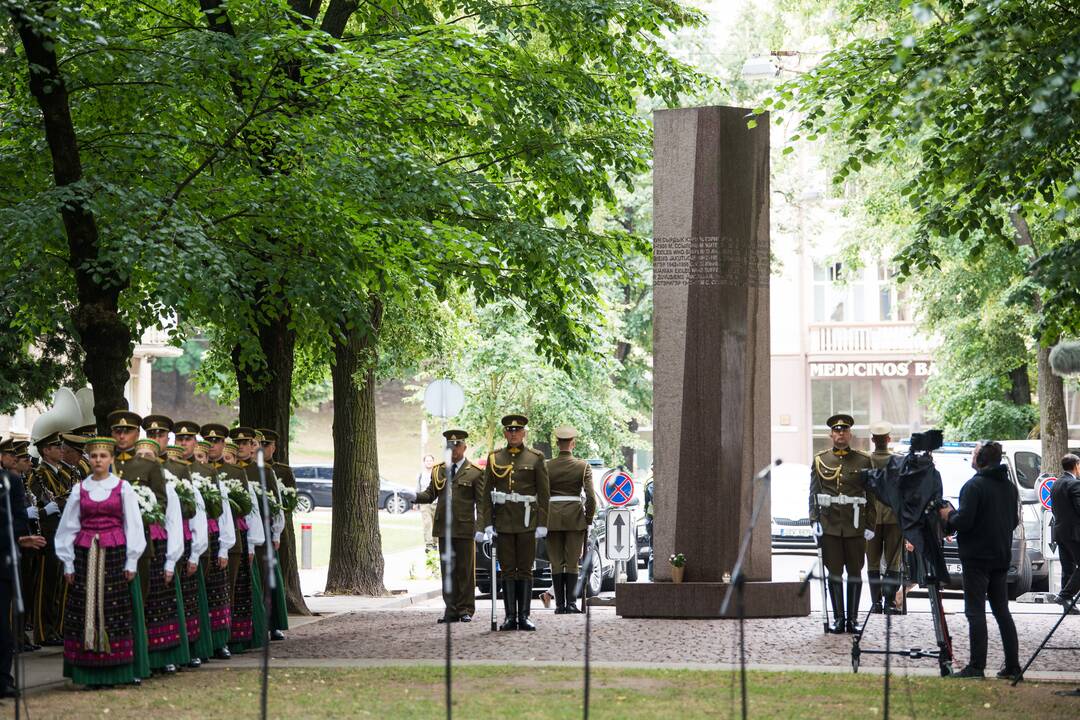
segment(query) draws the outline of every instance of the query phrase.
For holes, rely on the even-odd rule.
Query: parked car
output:
[[[537,550],[533,568],[533,580],[532,593],[536,596],[552,587],[552,578],[550,564],[546,554],[546,542],[540,538],[537,542]],[[491,590],[491,553],[490,542],[477,542],[476,547],[476,553],[475,580],[477,589],[482,595],[490,596]],[[501,572],[497,567],[496,573]]]
[[[333,467],[329,465],[306,465],[292,467],[297,485],[297,509],[301,512],[309,512],[318,507],[332,507],[332,485]],[[392,514],[404,513],[410,509],[416,498],[416,492],[406,487],[392,482],[380,475],[380,486],[378,507]]]
[[[816,544],[809,517],[809,500],[810,466],[794,463],[783,463],[773,469],[770,483],[771,513],[771,537],[772,551],[774,555],[816,555]]]

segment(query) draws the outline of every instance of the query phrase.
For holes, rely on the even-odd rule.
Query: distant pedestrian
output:
[[[1008,607],[1007,575],[1011,558],[1012,534],[1019,522],[1019,502],[1017,489],[1009,477],[1007,465],[1002,464],[1002,446],[995,441],[977,445],[973,458],[976,474],[962,487],[959,497],[960,508],[942,507],[939,512],[949,532],[956,531],[959,555],[962,565],[965,612],[969,626],[970,658],[967,667],[951,676],[961,678],[983,678],[987,653],[987,631],[985,607],[988,598],[1002,638],[1005,661],[1003,668],[996,674],[1000,678],[1012,678],[1020,673],[1017,632]]]
[[[1052,600],[1066,606],[1072,601],[1080,588],[1080,570],[1077,566],[1080,561],[1080,477],[1077,470],[1080,465],[1080,457],[1071,453],[1064,456],[1061,462],[1063,473],[1055,480],[1051,493],[1051,500],[1053,516],[1053,539],[1057,543],[1062,572],[1061,576],[1062,586],[1060,591]]]

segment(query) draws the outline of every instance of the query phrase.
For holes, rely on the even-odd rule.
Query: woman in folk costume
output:
[[[203,658],[208,659],[212,653],[208,617],[205,622],[202,617],[206,611],[205,589],[200,597],[201,576],[199,559],[208,550],[208,528],[204,502],[198,489],[191,480],[190,464],[183,459],[183,447],[171,445],[166,448],[166,458],[163,464],[163,472],[180,499],[184,542],[184,552],[178,563],[177,577],[180,586],[186,634],[190,657],[189,667],[196,668],[200,666]]]
[[[230,651],[234,653],[261,647],[265,641],[266,625],[262,594],[260,569],[254,559],[255,548],[265,543],[265,536],[257,496],[247,479],[244,470],[238,466],[237,448],[231,440],[227,440],[222,456],[224,463],[220,469],[225,476],[225,484],[229,491],[230,501],[234,503],[236,542],[230,555],[229,568],[232,606],[232,622],[229,645]]]
[[[110,472],[116,441],[98,437],[86,443],[92,474],[72,487],[55,538],[55,553],[63,565],[65,582],[70,586],[64,619],[64,674],[78,684],[96,686],[137,683],[140,675],[136,668],[137,659],[145,660],[147,638],[143,624],[137,621],[142,612],[139,582],[135,582],[139,559],[146,547],[139,502],[130,484]]]
[[[181,592],[175,573],[176,566],[185,551],[182,508],[173,483],[162,476],[164,488],[151,487],[164,509],[164,523],[151,523],[147,529],[150,540],[140,573],[145,570],[147,576],[143,581],[144,588],[145,618],[148,636],[150,670],[170,674],[176,672],[179,666],[188,664],[190,660]],[[138,444],[155,442],[143,439]]]

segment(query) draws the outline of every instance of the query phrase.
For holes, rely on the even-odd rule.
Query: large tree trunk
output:
[[[326,593],[383,596],[387,594],[383,581],[384,564],[378,515],[379,474],[376,439],[375,386],[376,344],[382,317],[382,307],[378,299],[373,299],[369,327],[350,328],[334,345],[335,360],[332,369],[334,408],[333,436],[334,454],[333,517],[330,557]]]
[[[1037,387],[1040,416],[1040,430],[1042,465],[1043,469],[1054,473],[1058,467],[1062,458],[1068,451],[1068,430],[1062,378],[1053,374],[1049,361],[1049,354],[1052,346],[1040,344],[1038,348],[1038,383]]]
[[[120,294],[127,286],[127,280],[110,277],[96,283],[92,276],[99,252],[99,232],[84,189],[79,187],[82,177],[81,158],[64,79],[59,70],[55,49],[56,41],[52,25],[56,16],[56,2],[40,0],[32,3],[10,3],[9,11],[24,48],[28,64],[29,88],[41,110],[45,136],[52,158],[54,181],[57,187],[72,187],[59,209],[68,243],[68,264],[74,274],[78,297],[72,320],[85,356],[83,368],[96,396],[94,410],[100,432],[107,434],[107,414],[113,410],[128,407],[123,391],[128,379],[133,345],[131,332],[118,311]]]

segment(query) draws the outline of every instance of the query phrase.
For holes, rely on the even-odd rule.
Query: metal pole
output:
[[[263,449],[260,444],[256,452],[256,457],[261,489],[261,508],[265,542],[267,583],[268,591],[263,599],[264,609],[268,628],[272,613],[272,600],[276,585],[275,569],[277,560],[273,544],[265,470],[265,462]],[[266,719],[268,707],[268,687],[269,653],[270,640],[268,631],[262,639],[263,645],[261,700],[261,718]]]
[[[3,475],[2,489],[8,518],[8,539],[12,562],[14,599],[15,599],[13,630],[14,644],[14,678],[15,682],[14,713],[16,720],[20,717],[20,703],[23,699],[22,690],[21,656],[20,651],[24,632],[23,625],[24,605],[22,595],[20,572],[20,556],[18,544],[15,537],[10,492],[11,488],[10,479],[6,471],[1,471]]]
[[[453,562],[452,539],[452,492],[451,469],[453,465],[451,447],[448,440],[444,440],[445,445],[444,458],[445,496],[439,500],[445,502],[444,511],[443,593],[445,598],[453,602],[453,582],[452,578]],[[446,716],[448,720],[452,719],[452,625],[447,607],[445,618],[446,633],[445,686]],[[443,418],[443,432],[446,433],[446,418],[444,413]]]

